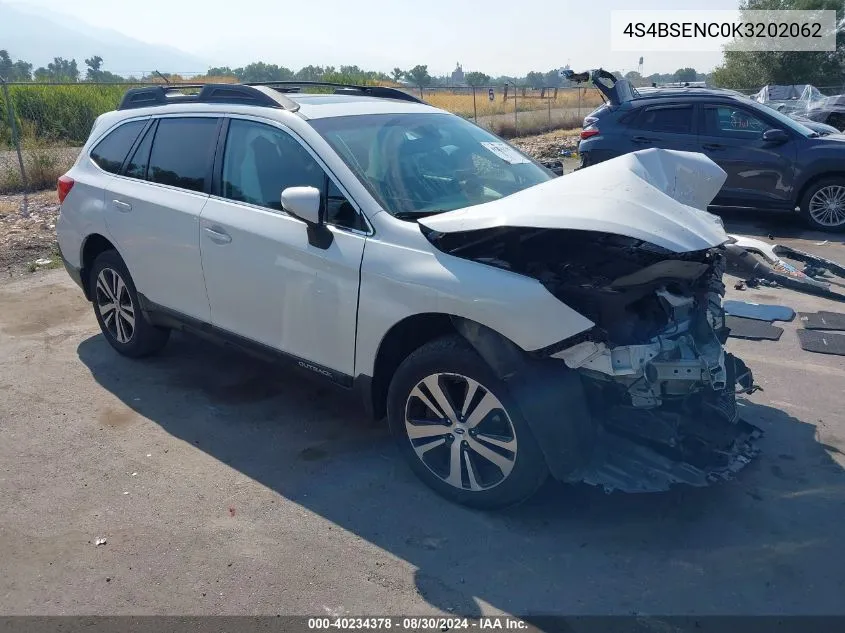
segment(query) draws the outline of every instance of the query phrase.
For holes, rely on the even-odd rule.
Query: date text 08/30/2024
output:
[[[524,630],[528,628],[528,624],[519,618],[502,616],[484,617],[476,619],[449,617],[317,617],[308,619],[308,630],[319,630],[341,629],[350,630],[373,629],[391,629],[415,631],[424,630],[438,631],[457,630]]]

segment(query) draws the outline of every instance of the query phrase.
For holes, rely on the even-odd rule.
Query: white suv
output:
[[[193,95],[158,86],[129,90],[117,111],[100,116],[74,167],[57,183],[62,207],[56,231],[66,267],[91,302],[105,338],[119,353],[137,358],[160,350],[172,329],[191,330],[300,367],[345,388],[355,388],[377,420],[386,415],[401,452],[425,483],[447,497],[474,507],[499,507],[530,496],[548,476],[626,491],[663,490],[676,483],[700,485],[729,476],[753,454],[757,428],[738,420],[734,393],[754,388],[747,367],[722,349],[726,334],[722,307],[725,230],[704,209],[724,181],[724,173],[703,155],[647,149],[561,178],[478,126],[391,88],[323,86],[321,95],[282,83],[271,85],[207,85]]]

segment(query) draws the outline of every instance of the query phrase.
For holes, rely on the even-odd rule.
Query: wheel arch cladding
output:
[[[88,282],[88,277],[92,265],[96,258],[103,252],[116,249],[112,242],[100,234],[95,233],[90,235],[84,240],[81,251],[81,256],[80,260],[82,265],[80,274],[84,284],[83,289],[86,299],[92,300]]]
[[[452,317],[454,328],[460,333],[509,388],[543,453],[550,472],[558,480],[577,480],[577,474],[589,462],[596,439],[596,429],[591,416],[580,375],[558,360],[533,358],[508,339],[489,327],[461,317]]]
[[[845,182],[845,171],[830,170],[815,174],[807,179],[800,187],[795,202],[796,206],[801,204],[809,189],[821,181],[830,178],[840,178]]]
[[[368,397],[372,401],[365,403],[375,419],[382,419],[386,414],[386,404],[389,385],[394,372],[404,359],[424,344],[440,336],[456,332],[449,315],[436,313],[423,313],[409,316],[394,324],[387,332],[379,345],[375,361],[371,389]]]

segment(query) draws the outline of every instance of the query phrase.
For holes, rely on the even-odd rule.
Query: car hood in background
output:
[[[718,218],[705,210],[726,180],[726,173],[703,154],[660,149],[647,149],[621,156],[529,188],[498,200],[419,219],[419,224],[439,233],[452,233],[504,227],[567,229],[605,232],[642,240],[678,253],[707,249],[724,243],[728,238]]]

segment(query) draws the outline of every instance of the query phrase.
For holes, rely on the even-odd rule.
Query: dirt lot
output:
[[[628,496],[550,483],[536,498],[516,510],[495,514],[469,511],[443,501],[417,482],[396,453],[382,428],[368,425],[351,398],[303,378],[184,336],[175,336],[160,357],[134,362],[114,353],[99,333],[92,311],[62,269],[0,280],[0,508],[0,614],[422,614],[426,613],[713,614],[845,614],[842,539],[845,508],[845,416],[842,410],[843,357],[810,354],[799,349],[793,321],[778,342],[729,341],[729,347],[748,362],[764,389],[745,402],[744,417],[764,429],[763,455],[735,480],[709,489],[679,489],[664,495]],[[792,236],[790,243],[845,261],[843,239],[802,234],[793,223],[762,224],[732,219],[729,228],[751,234]],[[783,303],[800,310],[845,310],[845,306],[785,290],[767,288],[730,293],[746,300]]]

